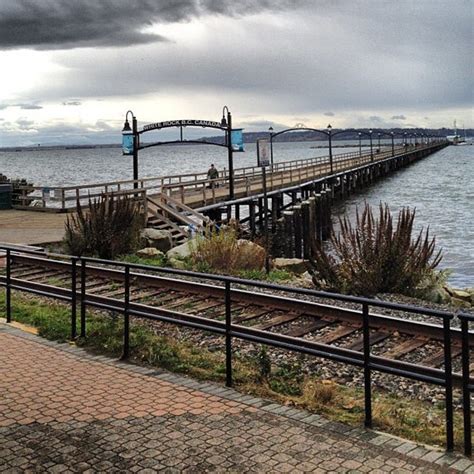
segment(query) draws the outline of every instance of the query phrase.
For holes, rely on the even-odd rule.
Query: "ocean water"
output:
[[[335,209],[335,217],[347,213],[353,217],[357,206],[362,207],[365,201],[377,206],[380,202],[388,203],[392,212],[396,213],[401,207],[408,206],[416,209],[417,215],[415,220],[417,228],[430,228],[430,233],[436,237],[438,245],[443,248],[444,257],[439,267],[452,269],[450,283],[457,287],[474,287],[474,146],[450,146],[388,177],[369,188],[353,195]],[[39,186],[57,186],[132,179],[132,159],[128,156],[122,156],[120,148],[103,148],[80,150],[45,150],[0,152],[0,172],[10,177],[25,178]],[[165,146],[141,150],[139,157],[139,177],[147,177],[200,172],[206,171],[212,162],[220,171],[227,166],[227,150],[221,147],[201,145]],[[274,161],[277,162],[328,155],[328,150],[324,148],[313,148],[325,142],[283,142],[274,144]],[[245,153],[234,153],[234,168],[256,165],[256,155],[255,144],[247,144]],[[335,155],[359,149],[354,141],[354,148],[338,148],[334,150]]]
[[[362,209],[366,202],[373,206],[378,206],[380,202],[388,204],[393,215],[403,207],[416,208],[415,230],[425,229],[429,227],[430,235],[435,236],[437,245],[443,249],[443,258],[439,268],[448,268],[453,270],[448,282],[455,287],[474,287],[474,146],[450,146],[406,168],[402,169],[360,192],[351,196],[335,208],[333,217],[337,226],[337,217],[347,214],[353,222],[357,208]]]

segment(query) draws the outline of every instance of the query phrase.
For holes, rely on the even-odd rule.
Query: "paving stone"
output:
[[[119,363],[104,356],[93,357],[80,348],[51,343],[6,327],[0,323],[0,392],[5,400],[15,400],[0,411],[0,472],[142,472],[189,473],[212,472],[398,472],[443,472],[449,464],[451,469],[470,469],[470,462],[458,456],[449,456],[369,431],[327,421],[323,417],[239,393],[231,389],[125,363]],[[14,374],[14,378],[8,378],[2,374]]]

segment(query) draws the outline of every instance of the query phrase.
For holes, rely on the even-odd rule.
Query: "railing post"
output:
[[[130,328],[129,315],[130,293],[130,268],[128,265],[125,267],[124,278],[124,287],[125,291],[124,300],[124,316],[123,339],[123,351],[121,359],[123,360],[128,359],[129,355],[129,342]]]
[[[9,248],[6,251],[6,322],[9,323],[11,322],[11,252]]]
[[[471,393],[469,385],[470,385],[470,368],[469,345],[468,322],[467,318],[460,316],[462,337],[462,381],[463,403],[463,414],[464,436],[464,454],[469,457],[472,456],[472,442],[471,419]]]
[[[444,354],[445,376],[445,388],[446,422],[446,450],[449,452],[453,451],[454,447],[453,420],[453,389],[452,366],[451,341],[450,318],[445,317],[443,321],[444,343]]]
[[[71,260],[71,340],[76,339],[77,335],[77,258],[73,257]]]
[[[364,423],[366,427],[371,428],[372,426],[372,411],[371,388],[370,356],[370,336],[369,313],[369,307],[367,303],[363,303],[363,338],[364,370],[364,383],[365,405],[365,419]]]
[[[86,296],[86,261],[82,258],[81,263],[80,281],[81,286],[80,301],[81,305],[80,318],[81,326],[80,335],[81,339],[86,337],[86,306],[85,302]]]
[[[225,334],[226,356],[226,386],[231,388],[232,384],[232,349],[231,326],[231,285],[229,281],[225,281]]]

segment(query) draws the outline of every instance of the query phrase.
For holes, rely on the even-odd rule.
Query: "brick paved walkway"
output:
[[[77,348],[49,342],[0,324],[0,472],[48,471],[53,472],[152,472],[156,470],[199,472],[215,471],[250,472],[453,472],[458,469],[474,473],[473,464],[462,457],[448,456],[441,451],[429,450],[411,443],[361,429],[353,429],[302,411],[243,395],[221,386],[201,383],[182,377],[121,363],[102,357],[94,357]]]

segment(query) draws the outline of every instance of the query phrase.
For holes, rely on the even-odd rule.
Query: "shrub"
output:
[[[265,259],[265,250],[262,248],[250,242],[238,240],[236,230],[232,228],[229,227],[218,230],[209,230],[207,236],[198,236],[192,244],[191,255],[194,264],[199,268],[204,268],[218,272],[229,273],[236,273],[243,270],[258,270],[263,268]]]
[[[101,258],[108,259],[114,258],[118,255],[129,253],[135,248],[138,242],[140,229],[144,223],[137,203],[133,197],[124,196],[120,197],[109,194],[93,200],[89,199],[89,206],[87,210],[83,209],[78,201],[77,206],[77,214],[67,217],[65,243],[69,252],[74,255],[96,255]]]
[[[429,229],[420,231],[416,238],[412,238],[415,215],[416,211],[405,208],[399,211],[397,223],[395,227],[388,206],[381,203],[379,207],[379,216],[376,220],[370,207],[367,203],[361,215],[357,209],[355,228],[346,217],[339,219],[341,231],[332,235],[329,250],[315,244],[313,250],[314,257],[313,264],[318,278],[330,289],[343,292],[370,296],[380,292],[394,292],[409,295],[414,294],[416,288],[422,281],[430,278],[441,259],[441,250],[435,254],[435,238],[430,239]]]

